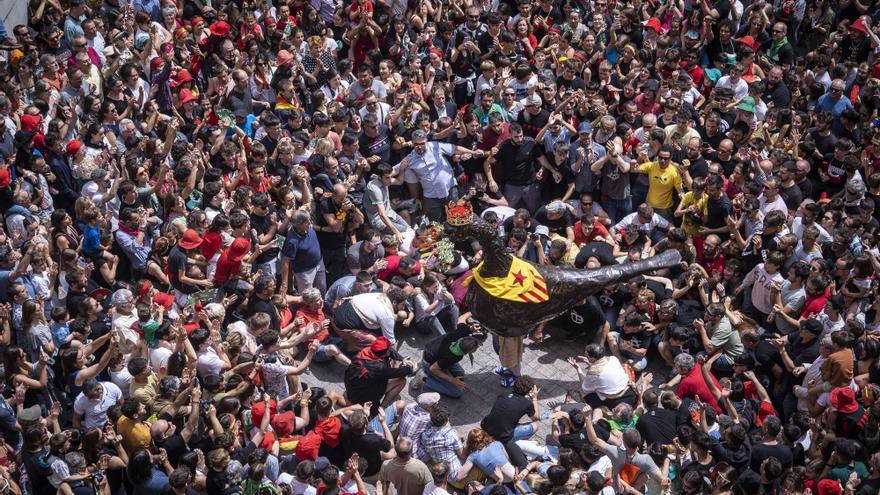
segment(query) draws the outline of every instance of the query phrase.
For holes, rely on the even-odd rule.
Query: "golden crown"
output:
[[[445,207],[446,211],[447,223],[452,226],[461,226],[473,224],[473,217],[474,213],[470,201],[460,200],[457,202],[450,201]]]

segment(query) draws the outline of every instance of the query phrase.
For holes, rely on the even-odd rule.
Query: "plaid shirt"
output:
[[[399,436],[406,436],[412,439],[413,445],[413,451],[418,459],[423,460],[427,459],[427,454],[421,443],[421,436],[426,429],[431,425],[429,412],[423,408],[417,403],[413,403],[406,406],[402,414],[399,427]]]
[[[441,463],[445,462],[449,467],[450,476],[455,476],[461,466],[461,462],[456,452],[462,448],[462,444],[456,431],[448,425],[441,427],[429,427],[421,434],[421,443],[431,460],[437,463]]]

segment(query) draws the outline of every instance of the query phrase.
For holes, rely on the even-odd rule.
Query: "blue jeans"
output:
[[[512,441],[526,440],[532,436],[535,432],[535,428],[533,423],[529,423],[527,424],[523,424],[516,426],[512,436]]]
[[[628,214],[633,212],[632,200],[632,196],[629,196],[622,200],[606,199],[602,201],[602,206],[610,218],[613,225],[617,223]]]
[[[393,403],[385,408],[385,423],[390,430],[398,420],[398,415],[396,405],[396,403]],[[383,434],[382,423],[381,423],[378,415],[372,419],[368,425],[368,430],[381,435]]]
[[[425,379],[422,388],[428,390],[437,392],[443,395],[455,398],[459,398],[463,395],[464,390],[459,388],[445,380],[436,376],[430,369],[431,364],[427,363],[423,363],[422,367],[425,374]],[[465,376],[465,370],[457,363],[450,367],[450,369],[444,371],[452,376],[456,377]]]
[[[334,358],[326,354],[326,347],[329,345],[335,345],[340,351],[344,353],[344,343],[342,339],[338,337],[328,337],[323,343],[319,344],[319,347],[314,356],[312,361],[319,363],[324,363],[333,360]]]

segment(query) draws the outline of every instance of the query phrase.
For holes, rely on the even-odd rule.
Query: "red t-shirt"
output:
[[[316,313],[303,306],[296,313],[296,318],[303,318],[303,324],[298,326],[297,330],[301,332],[305,331],[307,327],[313,324],[317,325],[320,328],[325,318],[323,311],[320,308]],[[304,342],[307,345],[314,340],[321,342],[325,341],[330,336],[328,328],[322,328],[315,336],[314,338]]]
[[[702,376],[701,368],[701,364],[696,364],[690,374],[682,379],[676,391],[676,395],[680,398],[687,398],[695,400],[698,395],[704,403],[710,404],[719,413],[723,412]],[[721,387],[716,378],[709,373],[716,387],[720,390]]]
[[[593,228],[589,234],[584,234],[582,226],[582,221],[577,221],[574,226],[574,238],[575,244],[581,245],[592,241],[598,237],[609,237],[609,232],[601,222],[594,219]]]
[[[379,272],[378,277],[380,280],[387,281],[397,275],[403,276],[399,271],[401,256],[397,255],[391,255],[384,258],[387,263],[387,267],[383,270]],[[414,269],[414,273],[417,273],[421,271],[421,266],[419,262],[416,262]]]
[[[822,312],[829,294],[827,289],[823,294],[816,296],[810,295],[808,294],[805,299],[804,308],[800,318],[814,318]]]

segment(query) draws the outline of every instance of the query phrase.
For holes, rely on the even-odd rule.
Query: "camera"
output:
[[[278,355],[273,353],[274,354],[259,354],[255,356],[255,359],[261,359],[266,364],[272,364],[277,363],[279,359]]]
[[[529,237],[532,242],[538,241],[540,239],[540,235],[536,233],[531,233]]]
[[[93,483],[97,484],[101,483],[104,479],[105,477],[104,472],[103,470],[99,470],[89,474],[89,478]]]

